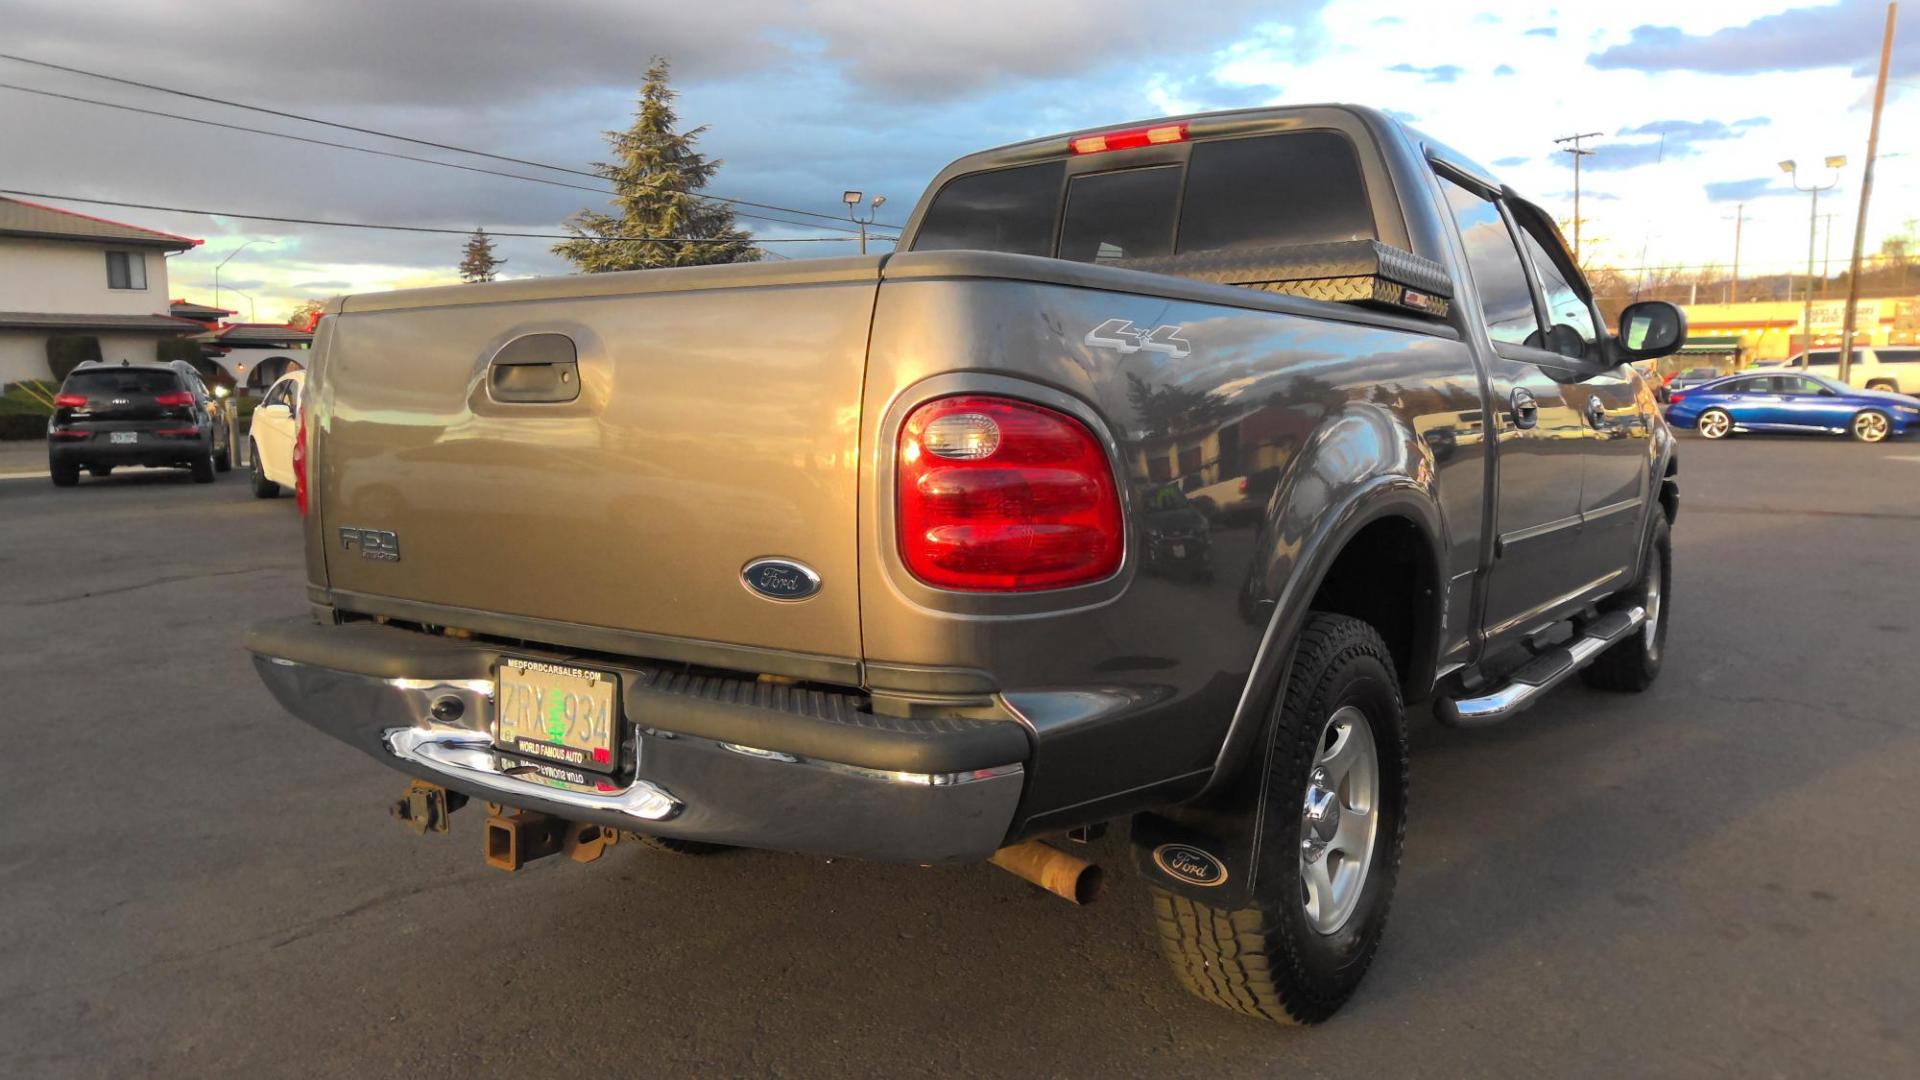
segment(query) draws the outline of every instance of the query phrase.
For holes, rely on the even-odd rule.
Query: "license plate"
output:
[[[112,432],[110,435],[110,443],[115,444],[137,444],[139,436],[137,432]]]
[[[496,701],[498,705],[495,746],[501,750],[588,770],[610,773],[617,765],[619,718],[617,677],[608,673],[533,660],[503,657],[497,672]]]

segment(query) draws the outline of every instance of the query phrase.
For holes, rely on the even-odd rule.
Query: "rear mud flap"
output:
[[[1275,874],[1297,873],[1298,855],[1290,830],[1297,830],[1299,806],[1274,805],[1265,746],[1259,755],[1235,779],[1202,800],[1168,809],[1134,815],[1131,831],[1134,864],[1144,879],[1161,888],[1217,908],[1233,910],[1251,906],[1261,882],[1281,880]]]

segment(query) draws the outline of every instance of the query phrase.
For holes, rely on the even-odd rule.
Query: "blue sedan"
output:
[[[1747,372],[1671,393],[1666,416],[1672,426],[1696,429],[1704,438],[1717,439],[1741,431],[1774,431],[1849,434],[1863,442],[1876,443],[1920,427],[1920,399],[1890,392],[1857,389],[1824,377],[1799,373],[1761,373]]]

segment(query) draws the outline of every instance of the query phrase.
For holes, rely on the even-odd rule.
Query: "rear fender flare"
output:
[[[1411,521],[1424,539],[1430,595],[1417,599],[1424,604],[1408,671],[1399,672],[1404,686],[1423,687],[1432,684],[1445,614],[1447,576],[1440,554],[1448,550],[1446,525],[1440,512],[1431,449],[1395,415],[1377,406],[1358,406],[1329,418],[1277,487],[1260,534],[1263,554],[1244,588],[1243,603],[1253,614],[1269,616],[1251,671],[1215,761],[1214,773],[1202,795],[1216,791],[1249,757],[1259,740],[1273,692],[1283,683],[1293,643],[1307,617],[1312,599],[1343,550],[1364,528],[1386,517]]]

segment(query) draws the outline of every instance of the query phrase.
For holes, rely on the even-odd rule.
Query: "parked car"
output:
[[[1673,393],[1711,382],[1724,377],[1724,373],[1712,367],[1695,367],[1675,374],[1666,380],[1665,388],[1670,401]]]
[[[172,467],[189,469],[196,483],[211,483],[216,473],[230,470],[234,431],[231,410],[209,390],[191,365],[179,360],[164,364],[106,364],[90,360],[79,365],[60,383],[48,427],[49,468],[55,486],[76,486],[81,471],[103,478],[120,466]]]
[[[1920,398],[1881,391],[1855,389],[1825,376],[1796,373],[1764,374],[1743,373],[1670,395],[1666,417],[1677,428],[1694,428],[1703,438],[1719,439],[1740,431],[1770,431],[1850,434],[1859,441],[1874,443],[1905,434],[1920,422]]]
[[[348,297],[321,322],[297,434],[310,613],[249,630],[257,673],[288,711],[413,780],[394,812],[418,832],[443,831],[462,804],[485,804],[488,861],[506,870],[557,851],[588,860],[619,835],[925,863],[986,860],[1078,901],[1099,891],[1086,861],[1040,840],[1126,820],[1162,952],[1194,995],[1255,1017],[1309,1023],[1330,1017],[1356,988],[1381,940],[1408,822],[1408,701],[1459,727],[1500,723],[1573,676],[1614,691],[1644,690],[1663,666],[1672,588],[1669,529],[1678,506],[1674,439],[1630,361],[1669,354],[1685,343],[1685,315],[1664,301],[1631,304],[1610,336],[1551,215],[1444,145],[1371,108],[1319,106],[1206,114],[1044,138],[959,159],[922,195],[895,254],[564,277]],[[1252,529],[1212,537],[1215,570],[1245,585],[1225,590],[1145,574],[1155,526],[1131,499],[1174,445],[1219,445],[1230,426],[1236,463],[1277,472]]]
[[[1854,387],[1920,396],[1920,347],[1893,346],[1881,348],[1857,347],[1851,360],[1847,383]],[[1809,353],[1796,353],[1781,363],[1783,367],[1797,368],[1838,381],[1839,353],[1837,349],[1814,349]]]
[[[1139,529],[1143,541],[1142,572],[1207,580],[1212,578],[1212,541],[1209,521],[1188,499],[1177,484],[1168,483],[1143,489],[1136,500]]]
[[[249,444],[252,490],[257,498],[274,498],[280,495],[283,487],[290,489],[294,486],[293,450],[299,421],[300,400],[306,376],[305,370],[294,370],[285,375],[270,387],[252,414]]]

